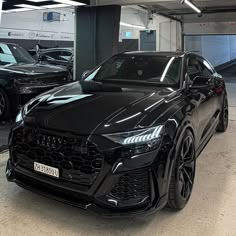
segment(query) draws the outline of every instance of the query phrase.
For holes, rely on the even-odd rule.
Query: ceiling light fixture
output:
[[[64,4],[53,4],[51,5],[44,5],[41,7],[48,9],[65,8],[63,7],[72,7],[70,5]]]
[[[142,29],[146,29],[146,27],[138,25],[135,25],[123,22],[120,22],[121,27],[122,26],[125,26],[135,28]]]
[[[26,1],[37,3],[45,2],[49,0],[28,0]]]
[[[181,0],[181,4],[185,4],[183,3],[187,4],[187,5],[198,13],[201,14],[201,11],[198,7],[188,0]]]
[[[54,0],[52,1],[56,2],[69,5],[76,6],[81,6],[86,5],[86,4],[79,2],[71,0]]]
[[[37,10],[43,9],[43,7],[36,6],[28,4],[16,4],[18,5],[13,5],[17,7],[32,9]]]

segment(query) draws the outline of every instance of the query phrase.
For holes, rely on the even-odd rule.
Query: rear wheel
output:
[[[0,121],[2,121],[7,118],[7,117],[9,114],[9,101],[7,96],[5,92],[0,88]]]
[[[183,135],[180,141],[180,145],[177,148],[177,155],[173,169],[169,188],[168,199],[168,207],[179,210],[184,208],[190,199],[193,187],[195,175],[196,164],[195,147],[193,134],[190,130],[186,130]]]
[[[229,117],[228,101],[227,96],[225,96],[223,102],[222,106],[222,110],[220,116],[219,124],[217,128],[217,132],[225,132],[227,130],[228,126],[228,115]]]

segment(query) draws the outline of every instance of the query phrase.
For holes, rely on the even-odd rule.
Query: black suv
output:
[[[12,130],[10,137],[10,158],[7,165],[6,174],[8,180],[13,181],[22,187],[70,204],[105,215],[113,215],[136,214],[148,212],[167,206],[176,209],[183,209],[190,198],[194,183],[196,159],[216,130],[223,133],[228,127],[228,105],[226,88],[223,79],[203,57],[189,53],[149,53],[127,53],[114,56],[91,71],[83,81],[70,84],[54,89],[32,100],[22,109],[17,118],[17,124]]]

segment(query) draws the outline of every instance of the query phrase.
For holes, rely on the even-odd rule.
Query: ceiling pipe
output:
[[[203,13],[202,12],[196,5],[189,0],[181,0],[180,3],[182,4],[186,4],[196,12],[199,14]]]
[[[154,9],[153,14],[155,14],[168,18],[168,19],[176,21],[181,23],[182,21],[178,18],[164,13]],[[138,5],[139,7],[147,11],[148,11],[148,8],[144,6],[140,5]]]
[[[207,14],[224,13],[234,13],[236,12],[236,8],[234,5],[233,7],[227,8],[207,8],[209,9],[205,8],[206,9],[202,10],[202,14]],[[196,14],[192,12],[185,12],[182,10],[172,10],[170,11],[166,11],[160,12],[171,16],[191,15]]]

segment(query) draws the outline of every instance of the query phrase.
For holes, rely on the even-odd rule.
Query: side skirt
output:
[[[211,139],[214,134],[215,133],[219,123],[219,113],[217,117],[215,120],[214,125],[213,123],[212,127],[207,133],[205,137],[201,143],[196,151],[196,154],[197,158],[198,158],[203,150]]]

